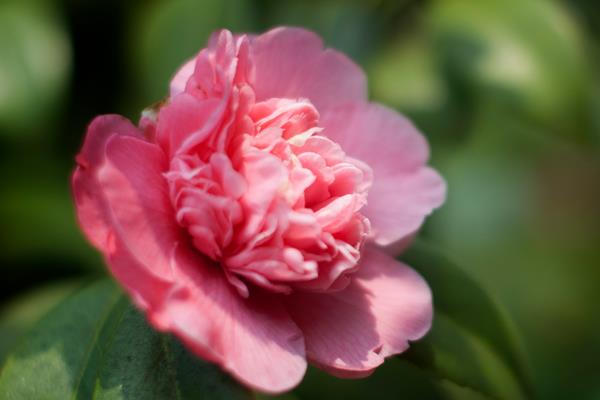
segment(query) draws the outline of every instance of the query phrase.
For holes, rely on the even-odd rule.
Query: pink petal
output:
[[[110,229],[107,221],[106,210],[102,195],[98,189],[96,175],[99,167],[103,161],[106,143],[111,136],[116,135],[141,136],[141,132],[128,120],[118,115],[104,115],[96,118],[92,121],[88,128],[84,143],[80,152],[76,157],[78,165],[72,177],[72,190],[79,222],[86,236],[92,244],[101,250],[105,248]]]
[[[434,170],[428,167],[423,167],[411,174],[382,177],[378,180],[375,176],[375,183],[369,192],[367,204],[363,210],[364,214],[371,221],[376,244],[393,248],[402,249],[401,242],[412,236],[421,226],[426,216],[443,203],[445,198],[445,183],[439,174]]]
[[[226,103],[226,99],[214,98],[200,100],[186,93],[182,93],[171,99],[171,102],[161,108],[158,117],[158,136],[157,141],[166,152],[171,156],[178,152],[200,144],[214,133],[223,117]]]
[[[343,54],[330,49],[323,49],[323,43],[317,35],[307,30],[297,28],[279,27],[251,39],[251,49],[255,64],[255,78],[253,86],[255,90],[257,101],[266,100],[273,97],[286,98],[308,98],[319,111],[350,100],[364,100],[368,97],[366,79],[361,69]]]
[[[105,161],[98,173],[98,185],[105,200],[111,227],[108,243],[104,250],[113,273],[126,287],[138,305],[147,311],[150,320],[157,328],[175,333],[197,354],[220,365],[250,387],[266,392],[277,393],[288,390],[299,383],[305,373],[306,365],[302,335],[280,303],[263,297],[260,293],[253,293],[248,300],[241,297],[234,286],[230,285],[220,269],[194,252],[180,236],[167,194],[166,183],[162,175],[166,165],[166,157],[160,148],[150,143],[131,137],[112,137],[107,141]]]
[[[147,267],[139,263],[129,251],[125,242],[115,234],[111,234],[110,239],[110,246],[104,253],[108,265],[112,274],[131,296],[135,304],[143,310],[153,309],[162,303],[170,291],[172,283],[167,279],[171,277],[160,277],[150,273]]]
[[[172,265],[178,275],[176,279],[180,284],[164,303],[163,307],[150,315],[151,321],[160,329],[174,332],[192,350],[203,357],[216,363],[251,388],[270,393],[280,393],[291,389],[301,381],[306,369],[304,345],[302,334],[280,302],[264,292],[253,291],[248,298],[243,298],[227,280],[221,271],[213,265],[207,265],[200,256],[179,247],[173,254]]]
[[[98,171],[98,183],[112,220],[111,228],[126,245],[131,255],[153,275],[167,279],[171,274],[169,263],[173,244],[181,240],[179,228],[176,224],[168,193],[167,183],[162,174],[167,168],[166,156],[158,146],[133,137],[113,136],[107,141],[105,161]]]
[[[408,341],[416,340],[422,337],[430,328],[432,317],[432,304],[431,293],[425,281],[413,269],[394,259],[375,247],[368,246],[364,251],[359,270],[348,287],[341,291],[328,294],[293,294],[287,298],[288,310],[304,334],[307,354],[309,360],[332,374],[343,377],[359,377],[368,375],[388,356],[401,353],[409,347]]]
[[[376,243],[385,246],[405,238],[418,230],[427,215],[442,204],[445,198],[446,188],[443,179],[432,169],[426,166],[429,154],[428,146],[426,140],[406,118],[381,105],[356,102],[328,110],[322,117],[322,123],[325,128],[324,134],[339,144],[348,155],[369,164],[373,171],[373,183],[368,195],[367,204],[362,211],[371,222]]]
[[[196,59],[188,60],[177,72],[171,81],[170,86],[170,96],[173,97],[185,90],[188,81],[194,72],[196,63]]]
[[[123,117],[115,115],[107,115],[96,118],[90,125],[82,148],[77,157],[78,165],[72,177],[72,188],[75,200],[76,210],[80,225],[91,242],[102,251],[113,274],[125,287],[132,296],[136,304],[143,309],[147,309],[151,304],[161,301],[169,286],[169,282],[151,273],[134,258],[119,234],[120,230],[115,228],[115,220],[98,179],[99,172],[105,162],[105,156],[107,145],[112,139],[121,137],[136,141],[140,141],[141,132]]]

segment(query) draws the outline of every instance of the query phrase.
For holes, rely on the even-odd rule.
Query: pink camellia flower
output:
[[[194,354],[215,363],[251,388],[275,394],[292,388],[302,380],[308,361],[335,376],[351,378],[367,376],[389,356],[405,351],[409,341],[421,338],[430,327],[432,316],[431,292],[419,274],[389,255],[413,237],[427,215],[444,201],[445,184],[438,174],[426,165],[429,150],[424,138],[407,119],[386,107],[368,102],[366,80],[360,68],[342,54],[326,48],[315,34],[298,28],[278,28],[261,35],[233,35],[226,30],[215,33],[197,57],[183,66],[171,83],[170,95],[158,108],[144,112],[138,127],[118,115],[96,117],[89,127],[72,180],[78,219],[88,239],[103,253],[112,272],[157,329],[174,333]]]

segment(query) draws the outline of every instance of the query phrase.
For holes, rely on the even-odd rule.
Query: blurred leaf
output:
[[[65,86],[70,66],[70,49],[68,39],[62,27],[47,4],[35,2],[16,2],[2,1],[0,5],[0,128],[0,132],[18,132],[17,140],[25,133],[33,132],[32,128],[42,126],[56,106]],[[36,130],[42,134],[45,130]]]
[[[214,365],[203,362],[189,353],[174,338],[155,332],[146,322],[144,316],[133,307],[126,296],[109,280],[103,280],[85,288],[67,299],[40,321],[25,338],[13,354],[8,357],[0,376],[0,399],[51,399],[62,400],[71,398],[84,399],[195,399],[199,398],[224,399],[249,398],[249,392],[238,386]]]
[[[3,306],[0,312],[0,363],[3,362],[9,350],[11,350],[24,333],[28,331],[33,324],[43,315],[57,304],[76,288],[79,283],[76,281],[65,281],[67,282],[52,283],[19,296]]]
[[[415,344],[404,357],[438,376],[475,389],[494,397],[511,399],[531,396],[531,383],[520,345],[517,341],[513,328],[503,312],[487,293],[462,271],[430,247],[421,243],[416,243],[401,257],[411,266],[421,273],[430,286],[434,296],[435,317],[432,331],[425,339]]]
[[[277,0],[271,2],[271,12],[268,19],[278,25],[298,26],[315,31],[321,36],[327,46],[343,52],[352,58],[355,62],[360,62],[367,58],[374,48],[373,43],[377,43],[382,27],[373,7],[373,3],[362,1],[303,1]]]
[[[139,84],[137,89],[141,91],[140,101],[145,105],[164,98],[168,93],[168,83],[179,67],[206,46],[209,36],[215,30],[226,28],[236,32],[252,31],[254,27],[255,12],[249,1],[241,0],[174,0],[170,1],[157,1],[136,11],[141,11],[132,29],[133,39],[135,78]]]
[[[429,40],[423,35],[403,35],[389,42],[390,44],[377,51],[367,67],[369,82],[374,100],[395,108],[400,112],[408,115],[413,122],[425,133],[436,149],[442,147],[437,145],[447,145],[451,141],[457,141],[465,136],[466,130],[462,123],[465,113],[470,112],[462,103],[455,101],[439,70],[433,48]]]
[[[401,359],[389,359],[373,373],[370,377],[362,379],[339,379],[315,368],[310,367],[303,382],[294,392],[295,397],[302,400],[321,399],[341,400],[388,399],[421,400],[490,400],[491,398],[483,394],[445,379],[439,379],[414,365]],[[262,396],[266,398],[287,399],[284,397],[274,397]]]
[[[436,53],[440,58],[446,75],[454,86],[454,90],[471,92],[478,99],[474,104],[482,101],[503,102],[515,113],[521,113],[542,123],[554,132],[577,142],[588,142],[592,139],[591,124],[592,112],[590,86],[590,69],[582,36],[570,15],[558,2],[538,0],[523,1],[517,0],[494,0],[475,2],[452,0],[435,2],[430,12],[428,21],[434,38]]]
[[[391,105],[403,111],[407,110],[416,111],[427,111],[436,110],[442,107],[447,95],[445,87],[435,65],[435,59],[430,44],[422,38],[410,37],[406,39],[392,41],[392,44],[378,53],[368,68],[370,83],[374,97],[385,104]]]

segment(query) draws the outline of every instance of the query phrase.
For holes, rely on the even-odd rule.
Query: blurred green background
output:
[[[224,27],[237,31],[260,32],[277,25],[299,25],[318,31],[328,45],[346,52],[368,72],[371,98],[391,106],[411,117],[431,141],[433,163],[449,181],[448,203],[430,219],[421,235],[460,264],[507,309],[523,339],[538,396],[545,399],[600,399],[600,43],[600,6],[596,0],[489,0],[465,1],[377,0],[365,1],[209,0],[135,1],[65,0],[1,0],[0,5],[0,243],[0,355],[1,359],[26,327],[80,278],[105,274],[100,257],[86,243],[75,224],[68,179],[87,124],[96,114],[120,113],[136,121],[142,108],[166,96],[168,81],[178,66],[204,46],[210,31]],[[47,287],[32,298],[26,294],[39,287]],[[393,377],[383,385],[394,385]]]

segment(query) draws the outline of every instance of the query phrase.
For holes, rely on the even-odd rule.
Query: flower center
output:
[[[372,178],[370,167],[345,155],[340,146],[324,136],[318,124],[319,114],[308,100],[277,99],[243,105],[232,119],[234,127],[229,127],[227,145],[222,152],[190,151],[174,156],[167,176],[178,223],[188,231],[196,248],[206,256],[221,264],[229,280],[244,297],[248,295],[247,281],[275,292],[288,293],[295,289],[325,291],[340,289],[345,286],[349,274],[356,269],[362,244],[370,232],[369,221],[359,213],[365,203]]]

